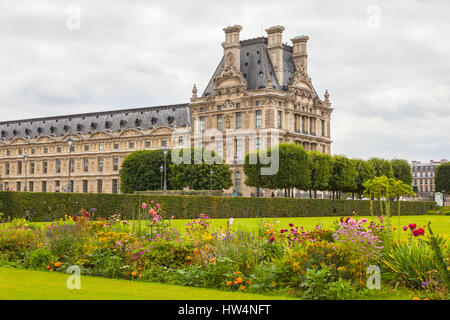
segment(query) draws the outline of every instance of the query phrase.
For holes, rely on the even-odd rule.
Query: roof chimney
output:
[[[224,49],[225,64],[225,68],[234,67],[238,71],[240,71],[240,43],[239,36],[242,29],[241,25],[236,25],[232,26],[229,26],[223,29],[225,33],[225,42],[221,43]]]
[[[292,39],[291,40],[293,44],[293,55],[292,55],[296,69],[296,70],[302,74],[307,75],[307,54],[306,45],[309,38],[308,36],[302,35],[304,36],[299,36]]]
[[[265,30],[268,35],[268,53],[274,69],[279,85],[283,86],[283,51],[282,34],[285,29],[283,26],[273,26]]]

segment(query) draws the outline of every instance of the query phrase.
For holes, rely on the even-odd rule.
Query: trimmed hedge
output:
[[[102,217],[106,218],[116,213],[121,214],[124,219],[130,219],[135,216],[141,203],[153,200],[159,203],[169,216],[181,219],[190,219],[197,218],[202,212],[213,218],[279,217],[345,216],[351,216],[354,210],[359,215],[370,215],[369,201],[363,200],[302,199],[290,198],[258,198],[236,197],[189,196],[116,194],[66,193],[37,193],[15,192],[0,192],[0,211],[10,218],[29,216],[32,221],[51,221],[62,217],[66,214],[73,215],[77,214],[81,208],[88,210],[96,208],[96,217]],[[436,207],[434,202],[408,202],[402,201],[402,215],[420,215],[425,214]],[[394,200],[391,205],[392,214],[396,216],[397,204]],[[374,205],[374,213],[379,214],[379,205],[375,200]]]

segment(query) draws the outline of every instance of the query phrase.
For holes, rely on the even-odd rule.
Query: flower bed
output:
[[[400,286],[415,291],[415,299],[448,299],[449,263],[450,252],[443,236],[433,235],[430,226],[417,226],[413,222],[399,230],[394,230],[382,216],[373,221],[344,217],[337,220],[333,229],[327,229],[317,226],[310,231],[293,224],[283,225],[277,221],[262,221],[256,233],[233,228],[233,219],[229,220],[226,227],[216,229],[211,226],[209,217],[203,214],[185,225],[183,232],[172,227],[173,216],[166,214],[157,202],[141,203],[136,211],[136,220],[126,221],[116,214],[107,219],[95,217],[95,210],[87,211],[82,209],[78,214],[56,220],[43,226],[23,219],[16,219],[9,223],[0,224],[0,265],[10,265],[53,272],[66,272],[69,266],[78,265],[82,274],[115,278],[176,284],[244,292],[287,294],[309,299],[348,299],[370,296],[374,291],[371,271],[374,267],[381,271],[382,286],[392,288]],[[407,241],[395,241],[397,232],[407,232],[411,235]]]

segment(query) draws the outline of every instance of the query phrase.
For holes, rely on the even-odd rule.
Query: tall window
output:
[[[241,113],[242,112],[237,112],[236,115],[236,129],[240,129],[242,128]]]
[[[166,138],[162,138],[161,141],[161,146],[165,147],[167,144],[167,139]]]
[[[313,126],[312,128],[313,124],[313,119],[311,118],[309,118],[309,134],[311,134],[312,136],[313,132]]]
[[[60,181],[56,180],[58,181],[55,181],[55,191],[58,192],[60,191]]]
[[[5,164],[5,175],[9,175],[10,173],[10,164],[11,163],[7,162]]]
[[[281,129],[282,127],[282,111],[278,111],[278,128]]]
[[[85,143],[85,148],[84,149],[85,151],[89,151],[89,144],[87,143]]]
[[[43,153],[46,154],[48,153],[48,147],[44,147],[43,149]]]
[[[83,165],[84,169],[84,172],[88,172],[89,170],[89,160],[88,158],[84,158],[83,163],[84,161],[84,167]]]
[[[261,128],[261,110],[257,110],[256,113],[256,128]]]
[[[35,182],[31,181],[29,183],[29,191],[32,192],[34,191],[34,183]]]
[[[117,179],[113,179],[112,182],[112,192],[113,194],[117,194],[118,192],[118,181]]]
[[[30,174],[34,174],[35,170],[35,165],[34,161],[31,161],[30,164]]]
[[[218,130],[222,130],[222,120],[223,122],[222,118],[222,115],[220,114],[221,115],[217,115],[217,128]]]
[[[17,191],[21,191],[21,182],[17,182],[16,185],[16,189]]]
[[[200,132],[202,132],[202,134],[205,130],[205,117],[203,116],[201,117],[200,118]]]
[[[44,160],[42,169],[44,174],[46,174],[48,169],[48,164],[46,160],[45,162]]]
[[[132,149],[134,148],[134,141],[132,140],[130,141],[129,142],[129,148]]]
[[[83,193],[87,193],[88,191],[88,180],[83,180]]]
[[[116,171],[119,169],[119,159],[116,155],[114,158],[113,156],[113,170]]]
[[[70,172],[74,172],[75,164],[75,160],[76,159],[72,158],[70,160]]]
[[[117,150],[119,149],[119,142],[115,141],[117,142],[114,142],[114,149]]]
[[[99,144],[99,150],[102,151],[104,150],[104,144],[105,143],[101,142]]]
[[[57,148],[57,152],[60,153],[62,152],[62,148],[61,145],[58,145]],[[34,149],[33,151],[34,147],[32,150],[32,153],[34,153]]]
[[[307,133],[306,128],[305,116],[304,118],[302,115],[301,120],[301,127],[302,133],[306,134]]]
[[[321,135],[324,136],[325,136],[325,121],[323,120],[321,120]]]
[[[103,190],[102,185],[102,180],[98,179],[100,180],[97,180],[97,193],[102,193],[102,188]]]
[[[145,142],[145,146],[146,148],[150,148],[151,144],[150,145],[150,141],[148,138]]]
[[[40,191],[44,192],[47,192],[47,182],[46,181],[42,181],[42,190]]]
[[[243,140],[237,139],[236,142],[236,158],[239,160],[243,159],[242,158],[243,144]]]
[[[235,175],[235,190],[238,195],[241,191],[241,174],[238,170]]]
[[[223,141],[219,140],[216,141],[217,145],[217,154],[221,157],[223,157]]]
[[[98,171],[101,172],[103,171],[103,157],[99,157],[98,160]]]
[[[22,174],[22,162],[20,161],[18,161],[17,166],[17,173],[18,175]]]

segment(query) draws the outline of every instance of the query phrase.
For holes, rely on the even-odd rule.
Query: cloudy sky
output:
[[[305,34],[309,35],[308,52],[308,70],[319,96],[328,88],[334,111],[332,115],[332,152],[354,157],[368,158],[374,156],[424,161],[450,158],[450,4],[447,0],[422,0],[296,1],[212,1],[138,1],[100,0],[79,1],[3,0],[0,4],[0,121],[66,114],[188,102],[193,84],[202,92],[222,56],[223,26],[242,24],[241,40],[265,35],[265,29],[273,25],[284,25],[283,41],[288,42],[295,36]]]

